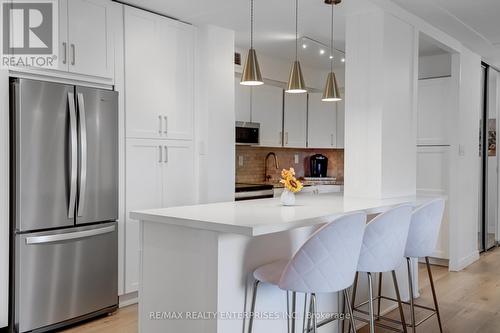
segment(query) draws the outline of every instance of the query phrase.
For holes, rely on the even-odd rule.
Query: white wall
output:
[[[479,184],[477,175],[479,174],[478,153],[481,95],[480,91],[481,69],[481,58],[476,54],[463,47],[460,53],[452,55],[452,75],[457,78],[455,82],[457,95],[455,99],[456,103],[455,108],[457,114],[449,120],[453,123],[451,127],[455,129],[452,134],[452,141],[450,163],[451,168],[450,197],[450,259],[449,266],[450,270],[461,270],[479,258],[477,246],[477,225],[479,210],[478,198],[479,192]]]
[[[203,26],[198,28],[198,59],[196,71],[197,92],[196,111],[197,116],[195,120],[197,132],[196,139],[197,146],[196,150],[199,157],[199,201],[202,203],[234,200],[235,168],[234,162],[235,150],[235,141],[234,126],[235,122],[234,105],[234,31],[212,26]]]
[[[451,54],[438,54],[440,55],[423,56],[419,57],[419,79],[431,78],[447,76],[451,76]]]
[[[8,307],[9,253],[9,89],[8,72],[5,70],[0,70],[0,328],[8,325]]]
[[[345,106],[345,195],[365,197],[387,197],[416,194],[416,120],[414,114],[416,110],[415,94],[416,78],[416,34],[412,26],[381,10],[347,16],[346,52],[349,56],[346,65]]]

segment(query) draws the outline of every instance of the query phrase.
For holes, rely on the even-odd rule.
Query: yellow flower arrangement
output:
[[[280,183],[284,184],[284,187],[288,190],[293,193],[296,193],[302,190],[303,186],[301,182],[297,180],[295,176],[295,172],[293,168],[288,169],[290,170],[283,169],[281,173],[281,178]]]

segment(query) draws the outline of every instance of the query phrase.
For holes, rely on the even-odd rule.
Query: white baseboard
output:
[[[449,265],[449,259],[437,258],[433,257],[429,257],[429,261],[431,265],[435,265],[439,266],[448,267]],[[419,263],[421,263],[425,264],[425,258],[419,258]]]
[[[480,256],[479,255],[479,251],[476,250],[468,255],[460,259],[456,264],[451,261],[450,260],[449,269],[451,271],[460,271],[476,261],[479,260]]]
[[[120,308],[128,306],[134,304],[138,303],[138,292],[131,292],[133,293],[126,294],[119,296],[119,306]]]

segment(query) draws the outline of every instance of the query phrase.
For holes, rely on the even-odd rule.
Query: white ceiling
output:
[[[395,3],[459,40],[492,64],[500,67],[500,0],[391,0]],[[125,2],[195,24],[213,24],[235,30],[236,46],[242,48],[249,46],[250,11],[250,0],[124,0]],[[258,52],[270,56],[290,60],[294,58],[294,39],[295,35],[294,18],[294,0],[255,0],[255,25],[254,44]],[[299,36],[306,36],[328,45],[330,38],[330,7],[324,4],[323,0],[300,0]],[[345,50],[345,16],[351,13],[376,7],[372,0],[344,0],[341,4],[335,7],[335,48]],[[328,69],[328,51],[321,57],[318,50],[305,49],[300,51],[301,62],[307,66]],[[428,49],[425,53],[439,52],[435,49]],[[423,49],[433,47],[432,45],[424,45]]]
[[[235,42],[237,47],[244,48],[249,47],[250,13],[250,0],[150,0],[124,0],[126,2],[195,24],[213,24],[235,30]],[[254,45],[258,53],[288,60],[292,60],[294,56],[295,44],[295,16],[294,12],[295,0],[254,0],[254,6],[255,20]],[[329,46],[330,40],[331,7],[325,4],[323,0],[299,0],[299,37],[305,36],[319,41]],[[345,0],[335,7],[335,49],[345,50],[345,15],[360,8],[375,7],[368,0]],[[318,49],[307,48],[299,51],[302,65],[329,70],[329,56],[328,52],[321,56]]]
[[[430,56],[444,54],[450,53],[448,51],[438,46],[437,43],[433,42],[430,38],[423,38],[423,36],[420,36],[419,41],[419,56]]]
[[[493,65],[500,66],[500,0],[395,0],[392,1],[457,39],[472,50],[479,53],[482,57]]]

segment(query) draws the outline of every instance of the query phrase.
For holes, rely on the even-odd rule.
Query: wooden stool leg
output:
[[[398,306],[400,314],[401,321],[403,329],[403,332],[406,333],[407,331],[406,322],[405,320],[403,308],[400,295],[399,288],[396,275],[396,273],[393,269],[392,274],[392,276],[395,290],[396,296],[396,298],[398,302]]]
[[[436,293],[430,265],[429,261],[429,257],[425,257],[427,269],[428,274],[430,282],[432,292],[435,308],[437,317],[440,331],[441,333],[443,332],[440,314],[437,299]]]

